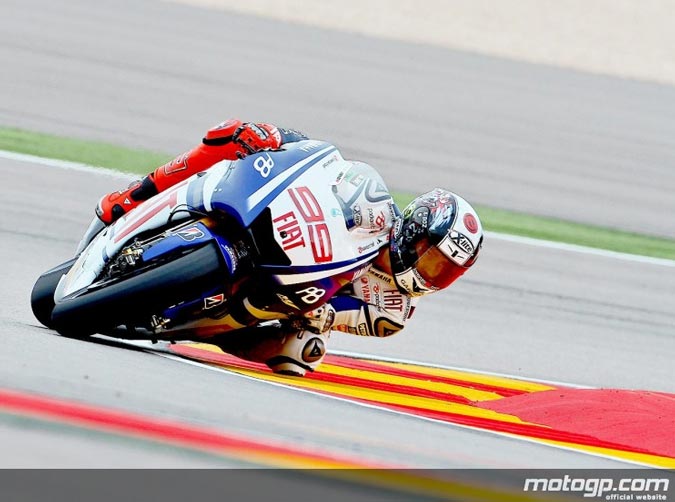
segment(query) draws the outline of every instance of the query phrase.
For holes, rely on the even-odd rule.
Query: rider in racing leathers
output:
[[[243,328],[221,337],[223,349],[245,359],[265,363],[277,372],[303,376],[306,370],[313,371],[323,360],[327,340],[331,330],[366,336],[389,336],[402,329],[414,310],[418,297],[447,287],[466,271],[475,261],[482,245],[483,235],[479,218],[474,209],[462,198],[453,193],[438,188],[418,197],[400,213],[378,173],[368,164],[353,162],[352,185],[371,180],[385,196],[374,197],[366,190],[354,191],[355,196],[348,199],[351,214],[346,222],[350,232],[375,233],[390,241],[388,246],[383,246],[368,270],[323,305],[305,314],[301,322],[294,322],[286,332],[243,329],[271,317],[249,303],[230,323]],[[96,208],[96,215],[107,225],[152,196],[223,160],[235,160],[260,151],[279,149],[283,144],[309,139],[300,132],[263,123],[244,123],[240,120],[230,119],[209,130],[200,145],[174,159],[125,190],[105,195]]]

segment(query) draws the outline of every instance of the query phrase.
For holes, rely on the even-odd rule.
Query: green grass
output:
[[[491,231],[574,244],[621,252],[662,258],[675,259],[675,240],[642,235],[551,218],[525,214],[482,206],[475,206],[485,229]],[[66,138],[9,128],[0,128],[0,149],[46,157],[73,161],[138,174],[145,174],[168,161],[173,156],[151,151],[121,147],[105,143]],[[414,197],[410,194],[394,193],[397,204],[403,207]]]
[[[169,155],[144,150],[121,147],[101,142],[67,138],[10,128],[0,128],[0,149],[50,158],[78,162],[95,166],[109,168],[136,174],[146,174],[171,159]]]
[[[620,252],[662,258],[675,259],[675,240],[650,236],[552,218],[526,214],[500,209],[491,208],[486,206],[474,205],[486,230],[508,234],[579,245]],[[399,207],[404,207],[414,198],[410,194],[394,193],[394,197]]]

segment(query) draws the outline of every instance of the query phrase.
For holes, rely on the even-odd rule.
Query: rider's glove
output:
[[[245,150],[246,154],[252,154],[263,150],[278,149],[281,144],[281,136],[277,128],[273,125],[262,123],[245,123],[236,129],[232,137],[233,142],[237,143]]]
[[[307,330],[317,333],[325,333],[331,329],[335,320],[336,311],[330,304],[326,303],[324,305],[304,314],[304,325]]]

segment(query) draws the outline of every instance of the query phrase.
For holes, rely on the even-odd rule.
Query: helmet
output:
[[[476,260],[483,241],[482,226],[476,212],[468,202],[454,193],[438,188],[419,196],[408,205],[393,226],[390,236],[390,256],[393,275],[398,289],[403,293],[412,296],[421,296],[447,287],[465,272]]]

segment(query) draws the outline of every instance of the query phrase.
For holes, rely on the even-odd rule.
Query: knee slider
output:
[[[274,372],[296,376],[303,376],[308,371],[313,371],[320,365],[324,358],[326,353],[326,345],[328,337],[328,333],[320,334],[316,334],[306,331],[286,335],[277,354],[267,360],[266,363]]]

